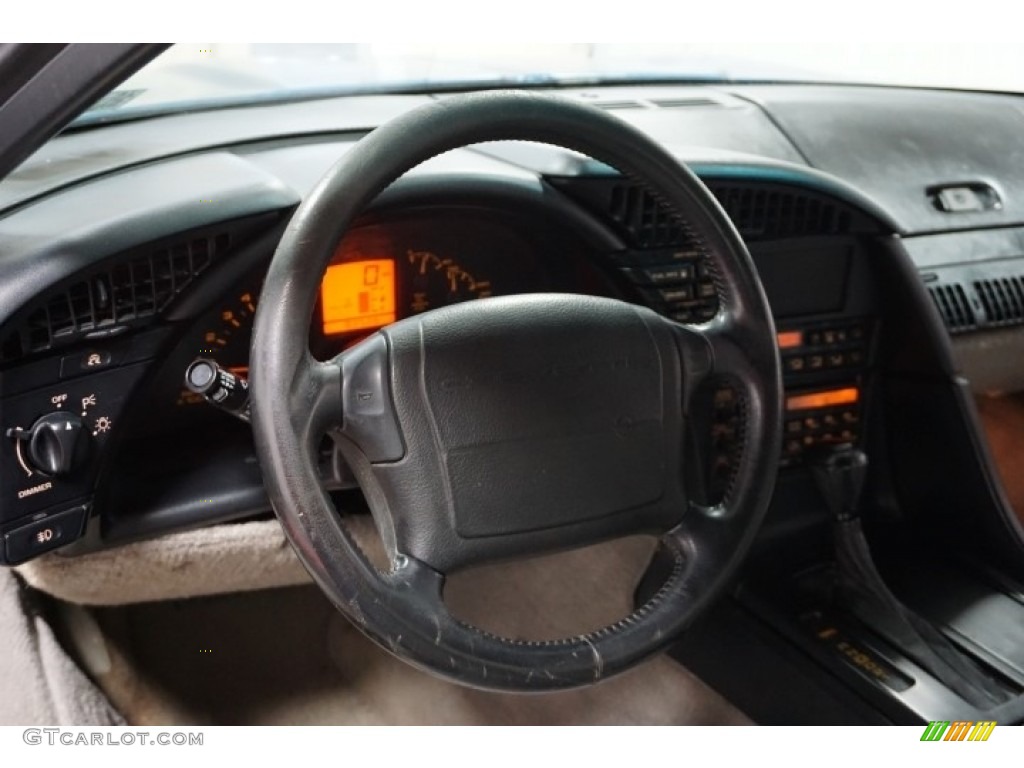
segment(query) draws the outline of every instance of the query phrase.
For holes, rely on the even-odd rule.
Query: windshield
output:
[[[436,90],[507,85],[581,85],[608,82],[811,82],[884,84],[1024,92],[1024,46],[988,46],[942,43],[761,43],[716,41],[707,43],[583,44],[209,44],[180,44],[172,47],[92,107],[79,120],[79,124],[177,110],[332,94]]]

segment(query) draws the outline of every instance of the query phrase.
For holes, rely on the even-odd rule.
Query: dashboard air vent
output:
[[[846,234],[852,230],[852,217],[849,210],[824,198],[802,192],[751,186],[713,185],[709,186],[744,238],[757,239]],[[608,211],[612,218],[626,228],[640,247],[655,247],[686,244],[685,233],[678,220],[649,192],[634,184],[618,183],[611,189]]]
[[[1024,285],[1021,277],[1004,277],[1000,278],[976,280],[973,284],[976,294],[982,305],[989,325],[1019,324],[1024,321]]]
[[[612,111],[630,109],[642,109],[646,108],[642,102],[629,99],[615,100],[596,101],[590,102],[592,106],[608,111]]]
[[[685,242],[685,234],[680,222],[654,195],[641,187],[631,184],[617,184],[612,188],[609,204],[609,214],[630,233],[636,245],[647,248],[680,245]]]
[[[744,237],[753,238],[773,238],[845,234],[851,230],[851,216],[849,211],[828,200],[800,192],[759,187],[718,185],[712,184],[710,188]]]
[[[24,322],[5,340],[0,351],[0,359],[6,361],[28,354],[44,351],[65,342],[132,324],[158,314],[194,280],[229,249],[232,237],[226,233],[211,233],[185,239],[142,253],[138,251],[49,294],[29,310]]]
[[[694,97],[671,97],[651,99],[651,103],[661,108],[671,109],[678,108],[703,107],[722,107],[721,103],[713,99],[706,97],[692,96]]]
[[[974,328],[977,322],[973,309],[963,286],[959,282],[950,284],[934,284],[929,286],[928,290],[940,313],[948,330],[952,333],[960,332]]]

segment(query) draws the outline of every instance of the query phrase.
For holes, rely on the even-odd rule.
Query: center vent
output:
[[[849,210],[825,198],[796,191],[740,186],[717,185],[713,184],[709,187],[728,214],[739,231],[745,238],[777,238],[816,235],[835,235],[848,233],[851,229],[851,214]]]
[[[854,210],[831,198],[808,191],[766,183],[734,184],[711,181],[709,187],[741,234],[747,240],[772,239],[806,236],[848,234],[856,227]],[[692,247],[678,218],[652,193],[643,187],[625,181],[602,178],[550,178],[551,183],[595,212],[608,217],[621,229],[635,247],[646,248],[671,247]]]
[[[744,239],[757,240],[804,237],[813,234],[843,234],[850,231],[851,216],[849,211],[829,201],[794,191],[759,187],[712,184],[710,189]],[[676,218],[647,190],[631,184],[616,184],[612,190],[609,212],[615,220],[627,226],[642,247],[679,245],[683,235]]]
[[[636,245],[647,248],[687,244],[685,232],[679,220],[648,191],[635,185],[617,184],[611,189],[608,211],[612,219],[622,226],[631,234]]]

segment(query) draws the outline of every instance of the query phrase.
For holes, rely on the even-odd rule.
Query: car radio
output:
[[[869,365],[873,325],[867,317],[840,321],[795,325],[781,323],[777,336],[782,364],[785,391],[782,460],[783,465],[799,464],[806,452],[815,448],[843,444],[858,444],[861,432],[864,376]]]
[[[777,335],[784,375],[788,379],[800,375],[832,371],[857,370],[865,366],[867,360],[869,324],[865,319],[812,327],[780,330]]]
[[[784,391],[783,440],[779,466],[788,467],[801,465],[808,454],[816,449],[841,445],[860,445],[866,374],[870,364],[874,323],[868,317],[816,323],[780,323],[777,338],[782,363]],[[705,444],[710,459],[704,470],[704,503],[715,503],[724,497],[738,458],[741,413],[736,388],[726,381],[717,386],[711,399],[706,403],[708,416],[707,423],[699,423],[698,431],[706,431]]]
[[[809,449],[840,444],[855,444],[859,439],[860,411],[860,388],[856,386],[846,386],[832,389],[787,394],[785,401],[783,457],[784,463],[791,463]]]

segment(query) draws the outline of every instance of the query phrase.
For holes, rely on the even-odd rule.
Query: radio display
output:
[[[786,411],[795,411],[816,409],[855,404],[859,399],[859,391],[857,387],[846,387],[837,389],[792,395],[786,398]]]

